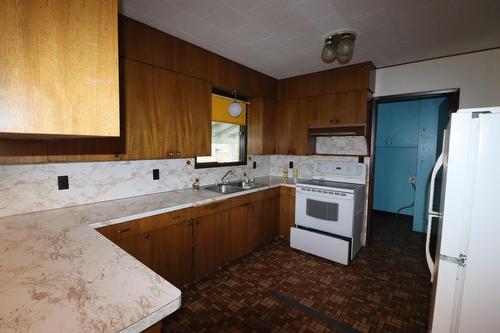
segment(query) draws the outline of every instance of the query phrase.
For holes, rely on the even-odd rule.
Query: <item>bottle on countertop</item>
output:
[[[194,179],[194,183],[192,185],[193,191],[199,191],[200,189],[200,181],[199,177],[197,177]]]
[[[283,183],[286,184],[288,183],[288,168],[283,168]]]

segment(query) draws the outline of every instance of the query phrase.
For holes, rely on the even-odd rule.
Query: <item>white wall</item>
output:
[[[376,70],[375,96],[381,96],[453,88],[460,88],[460,107],[500,106],[500,49],[486,51],[473,53],[403,65],[379,69]]]

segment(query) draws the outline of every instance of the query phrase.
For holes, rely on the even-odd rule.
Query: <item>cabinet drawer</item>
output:
[[[152,230],[158,229],[169,226],[177,224],[182,222],[187,221],[192,219],[192,208],[187,208],[185,209],[178,210],[158,215],[159,218],[151,220]],[[155,217],[157,216],[152,216]]]
[[[195,218],[208,215],[222,211],[230,208],[230,201],[228,200],[224,200],[225,199],[222,200],[204,205],[198,206],[193,208],[192,213],[192,218]]]
[[[263,194],[262,196],[262,192],[255,192],[257,193],[253,193],[245,195],[234,197],[228,200],[229,202],[230,200],[230,206],[232,207],[236,207],[240,206],[256,201],[262,200]]]
[[[96,230],[109,239],[114,242],[158,229],[191,219],[191,208],[178,210],[162,214],[155,215],[139,219],[126,222],[103,227]]]

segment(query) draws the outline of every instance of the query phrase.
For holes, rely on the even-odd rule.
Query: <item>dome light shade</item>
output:
[[[323,62],[327,63],[331,63],[336,60],[337,54],[336,48],[333,42],[333,39],[327,39],[323,48],[321,55]]]
[[[321,57],[324,63],[331,63],[337,60],[339,64],[346,64],[350,62],[353,56],[354,48],[354,42],[356,38],[356,32],[349,30],[342,30],[328,35],[325,40],[325,43],[321,53]]]
[[[228,110],[229,114],[233,117],[237,117],[241,115],[242,111],[242,107],[241,106],[237,101],[234,101],[229,105]]]
[[[352,59],[354,48],[354,42],[352,38],[348,37],[344,37],[338,42],[336,50],[337,52],[337,59],[340,64],[347,64]]]

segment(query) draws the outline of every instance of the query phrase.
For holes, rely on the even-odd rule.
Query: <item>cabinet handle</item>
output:
[[[188,227],[189,226],[193,225],[193,221],[191,220],[187,222]]]
[[[144,239],[148,239],[150,235],[149,233],[145,233],[144,235]]]
[[[118,230],[118,232],[119,234],[127,232],[131,230],[130,228],[124,228],[126,229]]]
[[[180,152],[176,152],[176,156],[180,156],[181,155]]]
[[[171,157],[174,155],[173,152],[170,152],[169,155]]]

